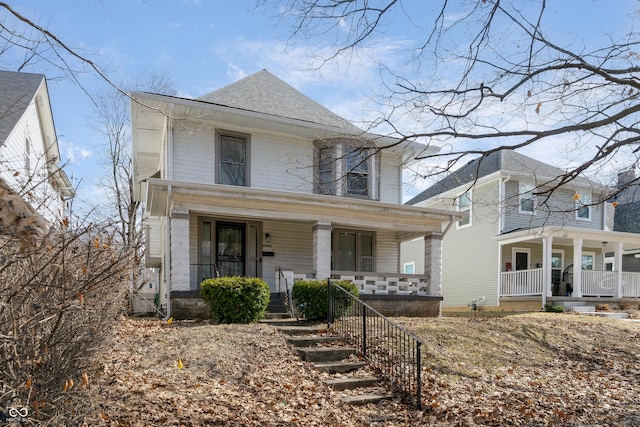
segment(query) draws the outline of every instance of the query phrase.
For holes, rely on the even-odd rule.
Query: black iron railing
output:
[[[333,331],[348,343],[357,347],[362,357],[369,361],[370,365],[408,397],[414,399],[419,410],[422,406],[421,351],[422,342],[417,337],[393,322],[354,296],[338,285],[329,280],[327,296],[328,312],[327,320],[329,329]]]
[[[278,287],[278,292],[284,301],[287,308],[291,316],[294,316],[294,312],[292,296],[292,284],[289,283],[289,281],[281,269],[279,267],[278,272],[278,281],[277,279]]]

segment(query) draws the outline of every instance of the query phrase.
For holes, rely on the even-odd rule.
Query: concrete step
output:
[[[271,319],[265,318],[259,320],[259,323],[266,324],[278,327],[285,326],[311,326],[306,323],[295,318],[290,317],[282,318]]]
[[[376,377],[353,377],[349,378],[339,378],[327,380],[324,381],[325,384],[337,391],[348,390],[364,387],[368,387],[380,382],[380,379]]]
[[[267,319],[288,319],[291,317],[289,312],[265,312],[264,314],[264,318]]]
[[[291,336],[286,339],[288,343],[289,343],[295,347],[313,347],[322,344],[329,344],[334,342],[339,341],[339,338],[334,336]]]
[[[308,335],[317,334],[326,331],[326,326],[316,325],[314,326],[279,326],[278,329],[281,332],[287,335]]]
[[[629,313],[619,312],[598,312],[592,311],[594,312],[582,312],[579,314],[584,315],[590,315],[594,316],[605,317],[615,319],[626,319],[629,317]]]
[[[358,351],[354,348],[348,347],[338,347],[328,348],[320,347],[318,348],[299,348],[297,350],[303,360],[310,362],[325,362],[338,361],[349,358],[351,355],[355,355]]]
[[[581,313],[595,313],[596,311],[595,307],[593,306],[574,306],[571,308],[574,312]]]
[[[314,368],[322,372],[332,373],[347,373],[355,371],[366,366],[366,362],[362,361],[356,362],[340,362],[324,363],[320,363],[314,364]]]
[[[343,403],[348,404],[355,405],[376,404],[383,400],[394,399],[396,396],[390,394],[386,395],[376,394],[364,394],[360,395],[347,397],[343,399]]]

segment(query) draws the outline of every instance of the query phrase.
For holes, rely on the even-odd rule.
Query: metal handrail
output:
[[[327,318],[328,328],[344,340],[357,348],[362,357],[368,361],[370,365],[407,396],[415,399],[418,409],[422,408],[421,347],[423,343],[419,338],[395,323],[338,285],[328,279],[327,294]]]
[[[278,270],[278,290],[280,295],[282,295],[281,281],[284,280],[284,295],[286,300],[287,308],[291,316],[294,316],[294,312],[292,296],[291,288],[289,285],[289,281],[280,268]]]

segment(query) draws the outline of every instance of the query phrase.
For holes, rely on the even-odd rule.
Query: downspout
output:
[[[171,256],[171,209],[170,202],[172,199],[172,185],[167,185],[167,192],[166,231],[166,245],[165,250],[168,255],[165,259],[165,273],[167,293],[167,310],[165,318],[162,320],[168,320],[171,316],[171,287],[172,283]],[[167,149],[166,172],[166,179],[171,180],[173,179],[172,170],[173,161],[172,160],[173,155],[172,120],[174,108],[174,103],[171,103],[167,123]]]

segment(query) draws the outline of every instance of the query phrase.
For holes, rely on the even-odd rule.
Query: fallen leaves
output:
[[[125,320],[118,325],[116,340],[111,350],[103,355],[103,372],[91,389],[104,408],[99,416],[109,425],[174,425],[287,426],[292,425],[345,426],[558,425],[631,425],[640,407],[640,368],[634,359],[640,338],[640,324],[620,324],[566,315],[546,316],[538,319],[516,316],[477,322],[466,319],[396,319],[425,340],[423,379],[423,412],[396,401],[388,401],[378,405],[346,406],[340,401],[344,395],[322,384],[328,374],[317,372],[292,352],[282,335],[269,326],[257,324],[243,325],[214,325],[207,322],[174,321],[174,327],[168,328],[159,320]],[[177,361],[188,362],[188,368],[176,369]]]

